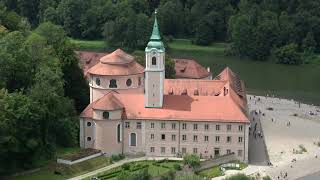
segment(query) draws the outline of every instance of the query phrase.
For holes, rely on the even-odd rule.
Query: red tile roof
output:
[[[113,94],[123,103],[125,110],[124,112],[126,119],[159,120],[175,120],[198,121],[207,121],[230,122],[236,122],[249,123],[248,118],[241,108],[237,104],[230,95],[222,96],[193,96],[171,95],[164,95],[164,103],[162,108],[145,108],[144,99],[144,94]],[[92,108],[87,108],[81,115],[81,117],[90,117],[90,114],[92,114]]]
[[[194,60],[186,59],[173,59],[175,63],[176,78],[183,78],[200,79],[205,78],[211,75],[211,73],[207,71],[204,67],[199,64]]]
[[[220,80],[229,81],[230,83],[231,88],[233,88],[237,94],[243,97],[245,97],[245,88],[244,83],[237,74],[236,74],[228,67],[226,67],[221,73],[214,78],[216,80]]]
[[[131,75],[144,73],[144,67],[137,63],[132,56],[126,53],[120,49],[117,49],[117,50],[110,54],[104,56],[104,57],[100,58],[100,61],[95,65],[88,70],[88,73],[90,74],[106,76],[112,75],[110,76],[116,76]]]
[[[123,109],[124,107],[124,106],[116,97],[113,92],[111,92],[107,94],[106,95],[99,99],[93,104],[92,109],[103,110],[107,110],[105,111],[112,110],[116,110]]]
[[[237,87],[234,83],[237,83],[237,75],[227,68],[220,74],[220,80],[206,80],[184,79],[166,79],[164,82],[164,103],[162,108],[145,108],[143,93],[133,93],[129,94],[125,93],[118,94],[120,93],[111,92],[100,99],[92,103],[85,109],[81,115],[81,117],[92,117],[92,112],[97,103],[102,109],[105,105],[105,109],[120,109],[123,107],[125,111],[123,115],[126,119],[165,120],[205,121],[234,122],[238,122],[249,123],[248,116],[248,110],[245,91],[241,91],[241,95],[239,95]],[[106,105],[104,103],[105,101],[111,101]]]
[[[220,95],[222,91],[224,86],[226,85],[227,81],[209,80],[189,79],[165,79],[164,84],[164,94],[179,95],[183,93],[187,93],[187,95],[192,96],[196,95],[201,96],[210,96],[214,95],[216,96]]]

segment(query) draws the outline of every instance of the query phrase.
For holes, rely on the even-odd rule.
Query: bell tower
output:
[[[146,67],[145,68],[145,107],[154,108],[162,108],[163,102],[164,81],[165,77],[165,50],[164,45],[161,39],[156,16],[157,12],[155,10],[155,17],[152,34],[145,50]]]

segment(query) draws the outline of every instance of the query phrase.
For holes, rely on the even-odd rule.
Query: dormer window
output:
[[[156,61],[156,57],[152,57],[152,65],[156,65],[157,64]]]
[[[98,78],[96,78],[96,82],[95,80],[97,86],[100,86],[100,79]]]
[[[111,79],[110,81],[109,88],[117,88],[117,81],[115,79]]]
[[[109,119],[109,112],[105,111],[103,113],[103,119]]]

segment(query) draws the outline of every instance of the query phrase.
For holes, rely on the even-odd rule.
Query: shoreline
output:
[[[320,143],[320,135],[319,131],[320,127],[320,108],[317,106],[301,103],[299,103],[294,100],[272,97],[248,95],[248,105],[250,112],[256,110],[262,111],[263,115],[260,120],[261,126],[264,133],[264,140],[266,144],[268,154],[273,165],[274,166],[266,166],[262,173],[265,173],[274,179],[281,178],[281,173],[288,172],[288,179],[295,179],[311,175],[320,171],[320,146],[314,143]],[[319,158],[314,158],[316,154]],[[311,112],[315,114],[311,116]]]

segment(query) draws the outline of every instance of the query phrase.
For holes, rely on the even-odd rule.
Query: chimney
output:
[[[207,71],[210,72],[211,71],[209,66],[208,68],[207,66]]]

